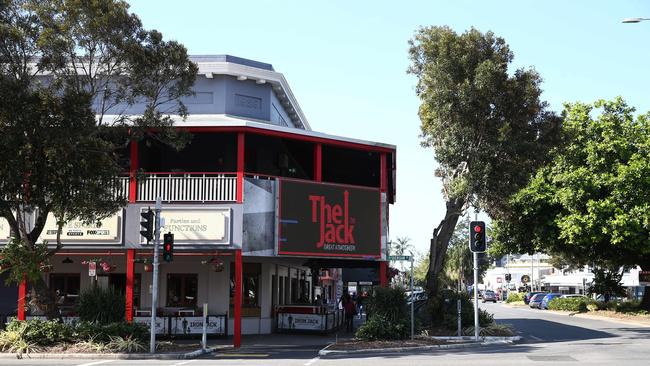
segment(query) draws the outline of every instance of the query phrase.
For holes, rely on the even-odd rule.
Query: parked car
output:
[[[539,308],[542,309],[548,309],[548,304],[552,299],[561,297],[562,295],[563,294],[555,293],[548,293],[550,294],[546,294],[542,299]]]
[[[488,301],[491,301],[495,303],[497,302],[497,297],[495,292],[491,290],[485,290],[483,294],[482,301],[484,303]]]
[[[529,302],[529,306],[532,308],[539,308],[542,300],[546,294],[547,293],[536,293],[530,298]]]
[[[530,299],[535,295],[538,294],[542,294],[545,292],[529,292],[525,294],[524,298],[524,302],[525,304],[529,304]]]
[[[565,294],[560,297],[562,298],[582,298],[587,299],[588,297],[584,295],[578,294]]]

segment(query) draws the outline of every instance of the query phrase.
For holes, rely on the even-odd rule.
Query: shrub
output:
[[[445,292],[441,295],[445,296],[444,300],[440,301],[438,309],[433,308],[429,309],[435,314],[437,311],[439,317],[442,317],[441,325],[451,330],[456,330],[458,320],[457,301],[461,300],[461,326],[464,328],[474,326],[474,308],[473,301],[468,294],[464,293],[450,292]],[[494,319],[493,315],[482,309],[479,309],[479,324],[482,328],[494,323]]]
[[[403,288],[377,288],[369,298],[367,304],[367,310],[370,318],[357,330],[355,337],[366,340],[381,340],[404,339],[410,334],[410,328],[409,315],[407,310],[406,297]]]
[[[551,310],[569,311],[576,312],[587,312],[587,305],[589,301],[587,298],[573,297],[571,298],[555,298],[550,301],[548,305],[548,309]]]
[[[16,331],[22,334],[22,336],[28,343],[32,343],[39,346],[47,346],[59,343],[67,342],[72,340],[73,331],[72,326],[63,323],[57,320],[44,320],[34,319],[27,321],[20,321],[13,319],[7,326],[7,331]]]
[[[123,337],[117,336],[118,337],[113,336],[107,344],[108,348],[115,352],[124,352],[128,353],[141,352],[146,350],[146,348],[142,341],[136,338],[131,336],[127,336]]]
[[[615,310],[616,312],[625,313],[632,313],[637,312],[640,308],[640,302],[635,300],[631,300],[633,301],[625,301],[617,303]]]
[[[79,297],[78,310],[79,316],[81,321],[94,322],[105,324],[124,321],[125,307],[124,299],[122,294],[111,287],[106,289],[94,287],[82,292]]]
[[[142,324],[120,322],[120,323],[103,324],[87,322],[79,322],[74,329],[74,338],[79,341],[90,340],[97,342],[101,342],[105,343],[110,342],[112,338],[117,337],[125,338],[130,337],[139,341],[144,341],[149,337],[148,329]]]
[[[482,336],[505,336],[503,337],[512,336],[515,334],[511,324],[497,324],[495,323],[487,326],[482,326],[479,330],[479,335]],[[463,335],[470,336],[474,336],[474,326],[463,329]]]
[[[362,326],[360,326],[355,335],[357,338],[370,341],[377,340],[387,340],[404,339],[408,337],[410,333],[410,326],[407,319],[403,319],[399,321],[390,321],[381,316],[373,316],[365,322]]]
[[[505,303],[520,302],[524,301],[524,299],[525,293],[513,292],[509,292]]]

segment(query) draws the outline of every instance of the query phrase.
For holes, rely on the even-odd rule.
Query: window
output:
[[[58,273],[54,274],[50,274],[50,288],[56,295],[58,304],[64,306],[69,305],[73,305],[77,303],[80,290],[80,274],[61,274]]]
[[[111,273],[109,276],[109,286],[113,287],[117,291],[123,294],[127,293],[126,292],[126,274],[122,274]],[[141,274],[139,273],[134,273],[133,290],[133,307],[139,308],[140,304]]]
[[[196,307],[197,302],[198,284],[198,274],[167,274],[167,301],[166,306],[171,307]]]
[[[261,263],[243,263],[242,274],[243,274],[242,281],[242,306],[245,308],[259,308],[259,296],[260,292],[259,289],[261,273]],[[231,296],[230,300],[232,306],[233,303],[234,287],[234,264],[230,265],[231,291]]]

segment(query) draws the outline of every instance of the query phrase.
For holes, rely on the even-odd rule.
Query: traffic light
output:
[[[171,262],[173,259],[173,254],[174,236],[175,235],[170,232],[165,234],[164,233],[163,248],[163,260],[167,262]]]
[[[477,253],[486,252],[486,242],[485,223],[481,221],[471,221],[470,224],[470,250]]]
[[[148,211],[142,212],[140,213],[143,220],[140,224],[141,224],[142,229],[140,233],[143,237],[147,239],[147,243],[153,240],[154,232],[154,213],[149,207]]]
[[[507,273],[506,275],[505,273],[505,278],[506,282],[510,282],[511,280],[511,274]]]

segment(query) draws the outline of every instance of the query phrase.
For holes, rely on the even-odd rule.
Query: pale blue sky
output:
[[[391,237],[408,236],[420,252],[425,252],[433,229],[444,216],[444,205],[439,182],[433,175],[435,163],[432,151],[419,146],[418,100],[414,92],[415,79],[404,71],[408,68],[407,42],[419,26],[448,25],[460,33],[472,26],[482,31],[491,30],[506,40],[515,54],[514,67],[534,66],[545,80],[543,97],[559,112],[566,101],[589,101],[621,95],[641,112],[650,111],[650,22],[622,25],[621,20],[627,17],[650,17],[650,1],[588,1],[432,1],[231,1],[187,0],[183,1],[131,0],[132,11],[139,15],[146,27],[160,30],[167,39],[175,39],[185,44],[191,54],[229,54],[270,63],[286,77],[313,129],[332,134],[397,144],[397,203],[390,209]]]

